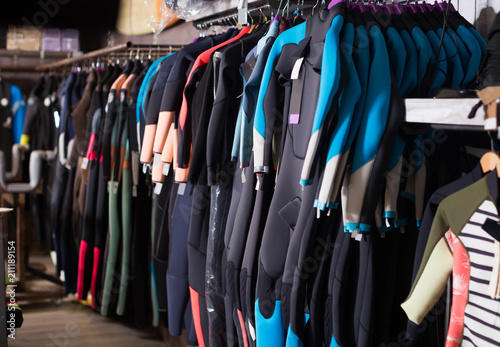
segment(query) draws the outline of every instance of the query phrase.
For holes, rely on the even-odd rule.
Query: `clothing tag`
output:
[[[119,183],[118,182],[114,182],[113,193],[116,194],[117,194],[118,187]]]
[[[184,195],[186,187],[186,183],[180,183],[178,187],[178,195]]]
[[[146,174],[147,173],[149,164],[145,163],[143,165],[143,174]]]
[[[242,183],[246,183],[245,168],[243,168],[241,174],[241,179]]]
[[[86,170],[88,166],[89,161],[87,157],[84,157],[81,164],[81,168],[82,170]]]
[[[289,123],[290,124],[299,124],[300,116],[300,114],[299,114],[293,113],[295,114],[290,114]]]
[[[137,186],[135,185],[133,186],[132,187],[132,197],[137,197]]]
[[[297,80],[299,77],[299,75],[304,58],[305,57],[300,57],[302,58],[297,59],[292,70],[291,77],[292,80]]]
[[[161,154],[157,153],[155,153],[154,156],[154,164],[152,164],[156,167],[160,165],[161,159]]]
[[[300,116],[302,99],[302,95],[304,87],[303,71],[301,70],[299,73],[299,78],[292,81],[292,90],[290,102],[289,115],[289,124],[299,124],[300,120]]]
[[[351,238],[356,238],[358,234],[358,230],[356,229],[354,229],[351,234]]]
[[[238,10],[238,25],[244,25],[248,24],[247,9],[243,8]]]
[[[256,59],[253,53],[252,54],[248,60],[244,63],[241,65],[241,69],[246,80],[248,81],[252,73],[256,63]]]
[[[359,233],[355,238],[355,240],[359,242],[360,241],[362,241],[363,235],[364,234]]]
[[[162,189],[162,183],[157,183],[155,184],[154,193],[155,195],[159,195]]]
[[[171,164],[167,163],[164,163],[163,170],[162,168],[162,173],[164,176],[168,176],[170,169]]]
[[[238,24],[241,25],[246,25],[248,22],[248,15],[247,17],[248,9],[248,0],[239,0],[238,5]]]

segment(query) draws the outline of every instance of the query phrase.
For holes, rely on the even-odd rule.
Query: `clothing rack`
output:
[[[197,29],[202,30],[214,25],[232,26],[238,23],[239,15],[239,10],[246,1],[247,8],[247,23],[250,24],[255,19],[254,12],[260,17],[266,17],[270,18],[273,14],[284,13],[293,13],[297,10],[307,12],[313,9],[317,10],[321,6],[327,6],[329,1],[317,0],[258,0],[240,0],[237,7],[229,7],[228,9],[218,12],[206,14],[192,22]],[[389,2],[389,0],[370,0],[370,2],[380,3]],[[405,2],[408,0],[390,0],[393,2]],[[418,0],[410,0],[410,2],[415,2]],[[265,15],[262,11],[266,11]],[[368,0],[363,1],[368,3]]]
[[[149,56],[154,55],[165,55],[180,50],[184,45],[175,45],[171,44],[167,45],[139,44],[134,44],[129,41],[113,46],[111,46],[96,50],[77,56],[71,56],[55,62],[39,65],[20,65],[16,64],[6,65],[0,65],[0,72],[26,72],[30,73],[35,72],[43,72],[50,71],[74,65],[83,62],[91,61],[102,57],[117,58],[130,58],[139,56],[139,52],[148,54]]]
[[[154,53],[162,53],[178,51],[184,46],[182,45],[163,45],[141,44],[134,44],[129,41],[128,42],[100,49],[86,53],[82,55],[64,59],[57,62],[46,64],[35,67],[35,71],[43,72],[73,65],[78,63],[87,61],[102,57],[108,56],[112,57],[118,53],[125,53],[132,55],[133,51],[149,51],[149,54]]]

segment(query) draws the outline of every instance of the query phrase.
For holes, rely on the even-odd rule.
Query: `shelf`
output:
[[[484,111],[483,106],[479,108],[474,118],[469,119],[468,116],[472,108],[479,102],[479,98],[474,98],[452,99],[447,98],[445,99],[405,99],[406,113],[405,122],[413,124],[417,124],[430,126],[437,129],[460,130],[484,130]]]
[[[0,57],[29,57],[36,58],[57,59],[61,59],[65,58],[70,57],[75,53],[73,52],[63,52],[41,51],[28,51],[14,50],[0,49]]]

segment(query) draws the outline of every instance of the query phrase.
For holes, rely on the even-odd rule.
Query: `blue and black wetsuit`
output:
[[[276,100],[271,103],[274,94],[261,87],[260,93],[265,95],[264,106],[265,124],[257,109],[254,138],[255,150],[255,172],[265,172],[272,164],[271,147],[275,117],[282,118],[283,125],[278,177],[269,215],[264,232],[260,254],[256,294],[256,315],[257,345],[264,343],[272,345],[282,345],[285,335],[285,328],[283,321],[281,300],[282,292],[283,271],[287,256],[289,240],[293,239],[293,229],[301,230],[296,226],[307,220],[316,191],[315,186],[306,186],[303,191],[300,184],[300,175],[296,169],[304,164],[309,136],[313,131],[316,102],[300,103],[300,100],[317,100],[320,93],[320,80],[325,36],[330,29],[336,31],[337,42],[343,22],[344,3],[335,6],[329,11],[322,11],[306,22],[298,25],[280,35],[273,46],[264,76],[269,66],[274,67],[280,84],[284,86],[284,100],[283,104],[284,116],[272,114]],[[261,166],[257,159],[257,145],[266,138],[264,157],[260,153]],[[304,58],[297,79],[291,73],[298,58]],[[280,57],[274,66],[273,50],[279,46]],[[259,132],[264,124],[266,132]],[[280,42],[281,36],[288,39]],[[281,176],[279,172],[287,172]],[[310,204],[305,202],[310,198]],[[333,65],[340,67],[340,63]]]

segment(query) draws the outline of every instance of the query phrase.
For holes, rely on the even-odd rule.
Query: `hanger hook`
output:
[[[263,18],[264,18],[264,22],[267,22],[267,16],[264,14],[263,9],[262,7],[259,7],[259,10]]]

